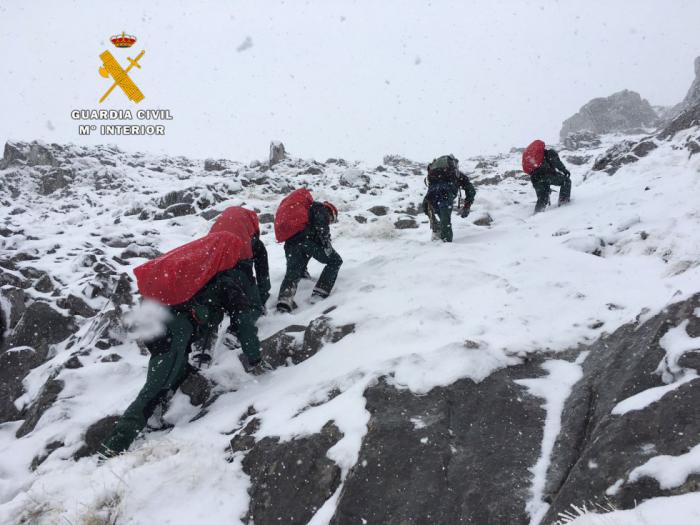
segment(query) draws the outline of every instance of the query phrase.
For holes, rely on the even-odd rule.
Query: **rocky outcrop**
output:
[[[695,77],[683,101],[668,112],[669,121],[675,118],[679,115],[690,109],[700,106],[700,56],[695,58],[694,67]]]
[[[33,347],[41,354],[45,355],[49,345],[59,343],[75,332],[76,328],[75,324],[71,318],[64,316],[52,308],[48,303],[36,301],[27,308],[10,336],[5,343],[6,348],[29,346]]]
[[[595,171],[604,171],[610,175],[616,173],[622,166],[636,162],[658,147],[653,137],[649,137],[637,142],[632,140],[622,141],[609,149],[602,155],[595,160],[592,169]]]
[[[371,416],[356,465],[349,471],[339,494],[333,524],[359,523],[406,524],[439,523],[495,523],[526,524],[532,521],[527,507],[533,497],[533,467],[541,456],[546,414],[542,399],[532,396],[520,380],[542,377],[547,360],[583,361],[583,376],[574,386],[561,415],[562,424],[547,472],[544,499],[551,504],[542,525],[554,525],[571,505],[611,505],[628,509],[648,498],[696,491],[700,478],[694,474],[677,487],[662,488],[654,478],[630,478],[631,472],[655,455],[683,455],[698,443],[700,420],[693,415],[700,400],[700,377],[685,383],[646,406],[619,415],[613,412],[618,403],[647,390],[665,385],[659,366],[666,354],[661,338],[684,322],[688,337],[700,337],[700,294],[672,306],[645,322],[626,325],[589,347],[581,347],[553,356],[539,355],[520,364],[499,370],[477,384],[467,378],[420,395],[395,387],[387,377],[365,391],[366,407]],[[274,437],[255,441],[258,420],[252,419],[231,441],[232,450],[247,453],[242,465],[251,478],[251,516],[257,524],[277,522],[283,509],[293,523],[305,523],[339,485],[336,466],[325,456],[328,449],[337,439],[329,423],[320,434],[282,443]],[[694,364],[700,348],[688,350],[676,363]],[[313,486],[315,500],[306,491]]]
[[[665,122],[661,130],[657,133],[639,140],[627,140],[613,146],[596,160],[592,169],[596,171],[604,171],[609,174],[613,174],[626,164],[634,163],[645,156],[658,146],[658,142],[672,140],[680,131],[691,130],[688,135],[680,146],[687,150],[690,156],[700,153],[700,129],[692,129],[700,127],[700,56],[695,60],[696,77],[684,101],[670,112],[671,118]]]
[[[269,156],[269,166],[273,166],[283,161],[287,157],[286,152],[283,142],[274,141],[270,143]]]
[[[529,469],[539,457],[544,413],[540,400],[528,394],[525,388],[515,383],[517,379],[536,377],[543,374],[539,360],[501,370],[479,383],[466,379],[444,388],[435,388],[424,396],[397,389],[384,380],[364,393],[371,417],[357,464],[347,476],[332,524],[361,523],[406,524],[441,523],[496,523],[525,524],[529,522],[525,507],[529,494],[531,474]]]
[[[295,364],[305,361],[314,355],[326,344],[334,344],[355,330],[354,324],[335,326],[327,315],[323,315],[310,322],[309,326],[291,325],[279,331],[261,342],[261,352],[264,359],[274,368],[286,365],[288,361]]]
[[[650,104],[637,93],[632,91],[624,90],[605,98],[595,98],[580,108],[578,113],[564,121],[560,134],[560,138],[563,142],[570,133],[586,131],[598,134],[614,132],[627,132],[655,126],[658,124],[658,116]]]
[[[318,435],[303,437],[280,443],[278,438],[265,438],[256,443],[243,460],[243,469],[251,478],[251,501],[248,519],[257,524],[287,523],[306,524],[340,485],[341,472],[339,467],[326,456],[327,451],[343,436],[334,425],[329,422]]]
[[[648,478],[635,482],[629,480],[630,472],[654,456],[663,455],[677,456],[686,453],[696,445],[700,430],[700,418],[696,417],[696,408],[700,402],[700,378],[684,384],[643,408],[617,415],[612,413],[614,407],[622,401],[649,389],[665,385],[659,367],[666,353],[660,342],[669,330],[687,321],[686,331],[689,337],[700,337],[700,318],[695,313],[700,306],[700,293],[688,300],[671,306],[664,312],[643,323],[635,323],[625,326],[594,344],[583,366],[584,376],[575,387],[565,406],[562,428],[557,441],[548,475],[547,493],[552,505],[542,525],[556,523],[558,514],[574,505],[611,505],[620,509],[632,508],[645,499],[683,493],[697,490],[700,476],[691,476],[680,486],[663,490],[656,480]]]

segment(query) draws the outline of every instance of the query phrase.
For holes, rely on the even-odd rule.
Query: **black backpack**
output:
[[[444,155],[433,160],[428,166],[428,175],[427,179],[428,185],[439,182],[447,182],[456,183],[458,179],[458,160],[452,155]]]

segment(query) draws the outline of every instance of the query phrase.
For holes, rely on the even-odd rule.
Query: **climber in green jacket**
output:
[[[256,325],[256,321],[263,311],[258,289],[252,273],[252,264],[240,263],[234,267],[220,272],[189,300],[181,304],[168,307],[170,315],[164,334],[145,343],[151,355],[148,365],[145,385],[118,421],[111,435],[101,444],[100,451],[103,456],[111,457],[127,450],[154,412],[158,405],[166,401],[185,379],[192,369],[187,358],[193,345],[206,348],[212,339],[216,337],[218,328],[226,313],[230,319],[229,330],[239,341],[247,362],[246,370],[257,375],[271,368],[262,358]]]
[[[439,239],[445,242],[452,242],[453,234],[451,219],[454,203],[454,199],[458,196],[460,189],[465,190],[465,201],[459,215],[464,219],[468,216],[476,194],[476,189],[465,174],[458,170],[458,160],[452,155],[445,155],[433,160],[428,166],[428,173],[427,180],[428,190],[423,202],[423,210],[429,216],[433,240]]]
[[[304,229],[286,241],[284,247],[287,266],[285,276],[280,288],[277,305],[277,311],[282,312],[291,312],[296,306],[294,299],[299,281],[306,276],[308,262],[312,258],[325,265],[312,293],[312,299],[322,299],[328,297],[334,285],[343,261],[339,254],[335,251],[331,243],[330,224],[336,222],[338,213],[334,205],[327,202],[314,202],[309,209],[309,221]]]

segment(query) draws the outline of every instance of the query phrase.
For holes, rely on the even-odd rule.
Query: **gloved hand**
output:
[[[461,211],[460,216],[462,218],[467,218],[470,212],[470,206],[464,206]]]

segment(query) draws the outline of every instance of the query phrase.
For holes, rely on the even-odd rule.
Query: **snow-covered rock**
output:
[[[560,139],[564,142],[569,134],[577,132],[586,131],[598,134],[617,132],[627,132],[657,126],[659,119],[658,115],[647,100],[641,98],[639,94],[633,91],[624,90],[607,97],[595,98],[582,106],[579,112],[564,121],[560,133]]]

